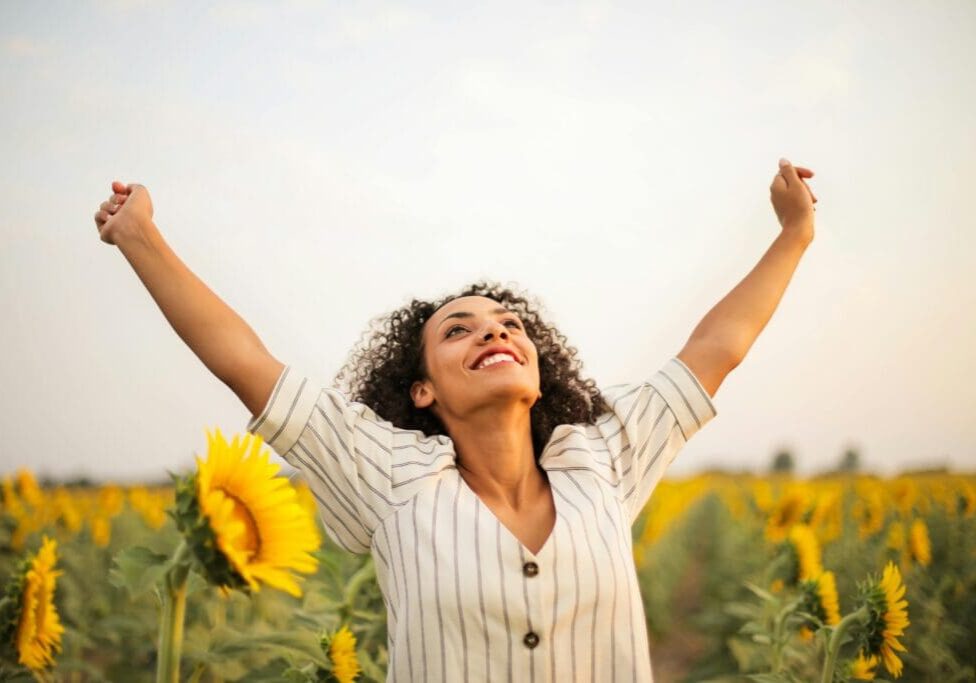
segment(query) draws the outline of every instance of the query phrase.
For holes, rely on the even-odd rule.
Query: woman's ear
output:
[[[410,394],[416,408],[421,409],[429,408],[433,401],[433,394],[428,386],[426,381],[415,381],[411,387]]]

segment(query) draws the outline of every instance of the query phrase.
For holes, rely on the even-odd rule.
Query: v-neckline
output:
[[[559,509],[555,487],[547,471],[546,479],[550,488],[555,514],[555,520],[549,533],[538,552],[531,551],[515,534],[505,523],[501,521],[488,504],[483,501],[480,497],[467,483],[461,474],[459,469],[455,469],[455,473],[463,487],[474,497],[476,506],[481,507],[518,546],[523,553],[533,558],[539,558],[545,553],[553,541],[561,515]]]

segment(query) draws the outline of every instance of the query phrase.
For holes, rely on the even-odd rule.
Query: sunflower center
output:
[[[243,501],[226,490],[222,489],[225,496],[234,503],[231,515],[233,519],[242,523],[245,532],[236,539],[235,545],[253,557],[257,555],[261,546],[261,539],[256,521],[249,508]]]

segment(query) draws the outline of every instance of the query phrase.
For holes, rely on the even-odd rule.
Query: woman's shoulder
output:
[[[350,399],[348,395],[339,389],[329,387],[326,391],[326,398],[344,403],[347,410],[371,426],[391,434],[397,447],[403,449],[415,449],[422,452],[429,453],[434,449],[453,448],[453,442],[449,436],[442,434],[428,434],[419,429],[400,426],[379,414],[374,408],[361,401]]]

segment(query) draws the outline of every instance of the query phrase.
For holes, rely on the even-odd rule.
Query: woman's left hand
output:
[[[787,159],[781,159],[779,171],[774,177],[770,186],[771,200],[778,219],[784,232],[788,231],[800,234],[809,239],[813,238],[814,210],[817,199],[805,182],[805,178],[811,178],[814,174],[812,170],[803,167],[793,166]]]

